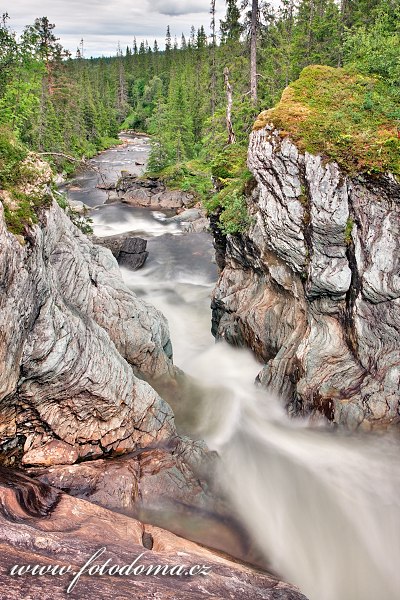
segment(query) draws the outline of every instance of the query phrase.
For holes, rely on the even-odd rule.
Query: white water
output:
[[[288,580],[298,585],[310,600],[398,600],[400,596],[400,485],[399,444],[391,437],[338,435],[322,428],[310,429],[305,422],[289,422],[277,400],[253,386],[253,381],[260,367],[248,351],[231,348],[223,343],[215,345],[211,336],[209,303],[215,272],[208,264],[207,254],[198,257],[191,246],[185,254],[185,237],[175,235],[150,241],[150,259],[145,268],[138,272],[123,271],[124,278],[130,287],[158,307],[169,319],[176,364],[208,386],[224,386],[218,397],[205,397],[196,415],[196,432],[221,454],[222,464],[220,476],[246,526],[275,570]],[[148,215],[138,214],[137,231],[159,236],[163,225]],[[135,229],[133,213],[112,223],[113,233]],[[95,218],[95,233],[104,232],[105,220]],[[180,250],[174,250],[179,239]]]

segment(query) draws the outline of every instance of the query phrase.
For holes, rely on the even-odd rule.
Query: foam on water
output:
[[[210,332],[210,295],[218,274],[212,262],[212,241],[205,235],[181,235],[178,225],[163,223],[159,214],[112,205],[93,212],[94,230],[97,235],[111,235],[128,231],[143,232],[149,239],[150,258],[140,272],[122,271],[125,281],[135,292],[160,309],[168,318],[174,350],[175,363],[193,376],[206,391],[201,397],[186,398],[186,415],[196,415],[187,421],[187,427],[206,440],[210,447],[219,451],[221,458],[220,478],[242,520],[274,569],[285,578],[297,584],[310,600],[398,600],[400,592],[400,468],[398,440],[388,435],[344,435],[325,428],[311,428],[306,421],[289,421],[279,400],[254,386],[254,379],[261,367],[249,351],[214,342]]]

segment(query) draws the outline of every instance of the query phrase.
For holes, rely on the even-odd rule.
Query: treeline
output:
[[[334,67],[352,65],[361,72],[378,75],[386,79],[389,93],[398,93],[400,81],[400,3],[396,0],[302,0],[282,0],[278,8],[254,0],[242,3],[242,11],[235,0],[228,0],[225,20],[220,23],[218,44],[213,34],[208,43],[201,31],[196,34],[193,30],[188,42],[183,38],[179,48],[170,44],[168,35],[165,55],[159,63],[150,51],[142,56],[138,72],[143,92],[129,99],[134,109],[130,119],[133,127],[146,128],[157,137],[159,144],[158,151],[153,154],[153,166],[158,168],[203,154],[211,159],[228,144],[229,137],[226,120],[227,104],[227,82],[232,90],[232,128],[235,142],[240,145],[247,145],[248,136],[257,113],[274,105],[279,99],[284,88],[298,77],[303,68],[312,64],[320,64]],[[256,65],[251,65],[251,50],[254,42],[256,53]],[[253,66],[256,70],[256,94],[252,88]]]
[[[19,140],[35,151],[65,153],[75,156],[90,156],[111,144],[117,136],[125,113],[118,100],[119,67],[115,60],[104,60],[93,63],[80,58],[74,59],[63,49],[54,32],[55,26],[45,17],[36,20],[33,25],[26,27],[19,41],[9,25],[8,15],[4,13],[0,25],[0,126],[11,128]]]
[[[279,98],[283,89],[310,63],[337,66],[353,64],[362,72],[376,74],[388,80],[388,93],[396,94],[400,83],[399,46],[400,7],[397,0],[282,0],[277,8],[257,0],[243,1],[227,0],[225,18],[218,24],[215,17],[215,1],[211,0],[210,25],[176,38],[167,30],[165,49],[160,50],[157,43],[134,43],[111,58],[85,59],[83,43],[72,58],[61,46],[54,33],[54,26],[44,17],[27,27],[18,42],[5,14],[0,25],[0,125],[10,126],[22,141],[35,150],[71,153],[76,156],[90,155],[109,144],[121,128],[132,128],[153,134],[154,144],[150,167],[157,171],[174,164],[196,159],[210,162],[225,151],[228,141],[244,147],[258,110],[272,106]],[[227,106],[231,95],[230,123],[227,123]]]

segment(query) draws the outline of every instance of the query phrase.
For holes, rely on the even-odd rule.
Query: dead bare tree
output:
[[[259,16],[259,4],[258,0],[252,0],[251,22],[250,35],[250,55],[251,53],[250,62],[250,92],[253,103],[256,104],[258,99],[257,80],[257,44]]]
[[[216,5],[216,0],[211,0],[211,7],[210,11],[211,15],[211,114],[214,115],[216,107],[216,89],[217,85],[216,64]]]
[[[228,66],[224,70],[224,76],[226,92],[227,99],[226,118],[226,122],[228,134],[228,144],[234,144],[236,141],[232,123],[232,117],[233,95],[233,91],[232,86],[229,79],[230,72]]]

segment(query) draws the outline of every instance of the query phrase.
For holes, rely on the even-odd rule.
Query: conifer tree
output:
[[[227,9],[225,19],[220,21],[221,38],[223,42],[238,42],[240,38],[242,31],[242,26],[240,22],[240,11],[237,5],[236,0],[226,0]]]

